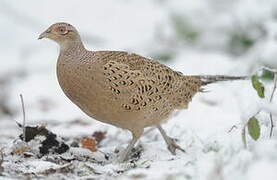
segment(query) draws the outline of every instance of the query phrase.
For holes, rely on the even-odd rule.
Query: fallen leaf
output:
[[[95,139],[93,138],[83,138],[81,141],[81,147],[88,149],[93,152],[96,152],[97,150],[97,143]]]
[[[92,136],[94,137],[97,142],[98,145],[102,140],[106,138],[106,132],[100,131],[95,131]]]

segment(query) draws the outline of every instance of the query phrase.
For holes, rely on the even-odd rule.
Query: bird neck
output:
[[[82,39],[77,39],[73,41],[68,41],[61,44],[60,45],[60,54],[69,55],[73,55],[77,53],[78,54],[82,51],[86,51],[86,50],[81,40]]]

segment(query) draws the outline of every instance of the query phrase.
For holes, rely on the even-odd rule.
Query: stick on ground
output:
[[[23,125],[22,129],[23,127],[23,139],[26,143],[26,121],[25,108],[23,96],[24,95],[20,94],[21,103],[22,107],[23,117],[23,122],[22,127]]]

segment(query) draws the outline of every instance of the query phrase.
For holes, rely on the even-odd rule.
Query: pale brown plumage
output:
[[[73,26],[66,23],[56,23],[49,27],[45,32],[40,35],[40,39],[45,37],[56,41],[61,47],[57,65],[57,74],[59,83],[67,97],[88,115],[95,119],[121,128],[131,130],[133,139],[122,156],[121,161],[126,159],[130,150],[142,134],[145,127],[152,126],[157,126],[164,138],[170,151],[174,154],[176,149],[182,150],[173,140],[166,135],[160,125],[163,121],[167,120],[172,112],[177,109],[187,108],[188,104],[196,93],[200,91],[202,86],[218,81],[232,79],[241,79],[241,77],[213,76],[185,76],[180,73],[175,71],[156,61],[131,53],[116,51],[89,51],[85,49],[77,31]]]

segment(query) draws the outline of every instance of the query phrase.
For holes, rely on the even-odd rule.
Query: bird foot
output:
[[[136,143],[138,139],[137,138],[133,138],[132,140],[128,145],[126,149],[126,151],[125,149],[121,155],[120,153],[120,156],[118,160],[119,163],[123,163],[124,161],[128,160],[128,158],[133,148],[135,143]]]
[[[169,151],[170,151],[172,155],[176,155],[176,151],[177,149],[185,153],[186,151],[178,145],[175,141],[176,140],[170,137],[168,137],[167,142],[168,147],[167,147]]]
[[[130,162],[134,161],[138,161],[136,160],[140,159],[142,151],[143,151],[143,147],[140,145],[139,145],[136,147],[131,149],[131,151],[127,154],[126,155],[126,151],[124,151],[120,154],[118,159],[117,161],[118,163],[122,163],[130,161]]]

